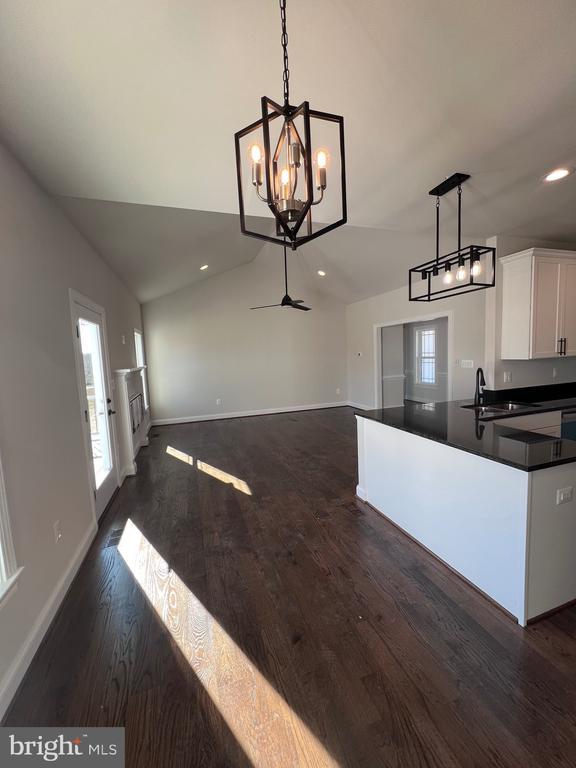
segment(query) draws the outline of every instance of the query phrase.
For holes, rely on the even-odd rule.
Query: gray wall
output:
[[[11,155],[0,146],[0,228],[1,234],[0,279],[0,446],[17,561],[24,568],[16,590],[0,608],[0,708],[6,704],[4,695],[18,678],[18,653],[26,653],[35,622],[40,619],[94,523],[90,503],[90,490],[82,434],[76,378],[68,288],[78,290],[106,308],[112,368],[134,365],[133,328],[140,325],[140,305]],[[52,523],[61,520],[62,540],[55,545]]]
[[[181,420],[207,416],[343,402],[347,400],[345,305],[334,299],[316,292],[301,268],[298,254],[289,253],[290,295],[304,300],[313,310],[307,313],[291,309],[278,308],[250,311],[249,307],[279,302],[284,292],[282,250],[270,245],[253,262],[145,304],[143,310],[153,420]]]
[[[351,402],[362,407],[374,408],[377,400],[378,361],[376,355],[378,340],[378,324],[414,322],[433,315],[448,314],[451,320],[451,330],[452,364],[450,372],[452,380],[452,395],[455,399],[472,397],[474,389],[474,369],[460,368],[460,359],[472,360],[475,367],[484,363],[484,306],[486,290],[449,299],[428,305],[409,302],[407,286],[346,306],[348,353],[348,395]]]

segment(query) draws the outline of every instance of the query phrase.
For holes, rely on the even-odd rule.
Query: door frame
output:
[[[112,400],[114,392],[108,345],[108,335],[105,308],[90,299],[76,290],[69,287],[69,298],[72,340],[74,349],[75,368],[78,394],[81,399],[84,395],[81,391],[81,383],[84,379],[84,373],[81,359],[78,353],[78,348],[76,330],[76,307],[83,307],[99,315],[102,320],[102,351],[105,359],[104,363],[106,383]],[[96,525],[99,521],[96,506],[94,475],[90,436],[86,430],[85,421],[81,417],[81,424],[83,439],[91,509]],[[114,458],[114,472],[117,488],[120,484],[118,445],[114,419],[109,419],[110,440]],[[79,403],[82,405],[82,398]]]
[[[426,322],[443,318],[447,318],[447,364],[448,368],[447,385],[447,391],[448,401],[453,399],[453,377],[454,319],[453,310],[445,310],[439,312],[386,322],[375,323],[373,327],[374,363],[374,409],[382,409],[381,367],[382,362],[380,330],[385,327],[397,326],[412,323]]]

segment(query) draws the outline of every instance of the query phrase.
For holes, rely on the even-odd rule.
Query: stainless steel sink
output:
[[[521,403],[510,401],[505,402],[493,403],[477,406],[473,404],[462,406],[463,408],[473,410],[479,415],[487,415],[489,414],[496,415],[508,412],[515,412],[525,410],[531,410],[540,406],[528,403]]]
[[[473,410],[479,415],[500,413],[503,411],[495,409],[491,406],[482,406],[468,405],[460,406],[465,409]]]
[[[520,403],[509,401],[508,402],[491,404],[490,406],[496,410],[511,411],[531,409],[541,407],[535,404],[525,403]]]

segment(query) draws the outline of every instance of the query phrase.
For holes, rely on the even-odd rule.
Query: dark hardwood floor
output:
[[[347,766],[371,768],[544,768],[576,765],[576,608],[568,609],[524,631],[375,512],[355,499],[356,471],[355,420],[351,408],[326,410],[153,428],[149,447],[140,451],[138,476],[127,480],[106,514],[97,537],[5,720],[10,725],[125,725],[129,768]]]

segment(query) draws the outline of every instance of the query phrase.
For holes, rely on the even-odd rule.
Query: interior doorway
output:
[[[448,318],[444,316],[422,321],[408,322],[380,327],[379,349],[380,355],[380,386],[379,399],[381,408],[402,406],[405,401],[426,402],[442,402],[449,399],[448,328]]]
[[[90,467],[90,475],[95,503],[96,517],[100,517],[118,486],[116,453],[113,418],[114,413],[110,389],[110,370],[107,352],[104,309],[74,293],[72,304],[77,375],[86,452]]]

